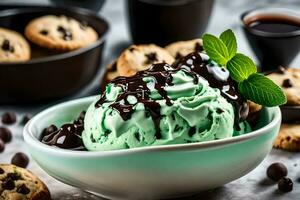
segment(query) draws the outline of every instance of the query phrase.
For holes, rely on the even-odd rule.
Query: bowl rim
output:
[[[245,23],[245,18],[249,15],[253,14],[254,13],[259,13],[263,14],[264,13],[268,14],[274,13],[272,14],[279,15],[290,16],[293,18],[299,18],[300,20],[300,13],[295,12],[295,10],[291,9],[291,7],[273,5],[275,6],[261,6],[248,10],[244,11],[240,16],[241,26],[245,29],[250,33],[261,37],[270,38],[287,38],[300,36],[300,30],[284,33],[273,33],[257,30],[252,29],[248,27]],[[291,13],[285,13],[279,12],[279,10],[283,11],[287,11]]]
[[[183,151],[195,150],[211,148],[216,148],[225,145],[227,145],[248,140],[261,135],[266,134],[267,130],[274,128],[277,125],[281,123],[281,114],[280,110],[278,106],[274,107],[267,108],[265,109],[272,110],[276,113],[271,121],[265,126],[261,128],[246,134],[229,138],[222,139],[218,140],[195,143],[181,144],[163,145],[143,147],[139,148],[125,149],[116,150],[98,151],[78,151],[66,149],[59,148],[51,146],[44,144],[37,138],[33,134],[32,128],[34,124],[38,123],[39,120],[48,113],[58,110],[66,106],[75,106],[81,104],[91,104],[99,96],[97,95],[95,96],[86,97],[73,100],[58,104],[44,110],[33,117],[25,126],[23,130],[23,135],[25,142],[28,146],[34,146],[35,149],[40,149],[51,152],[51,153],[69,157],[75,157],[79,156],[88,157],[99,157],[116,156],[145,152],[170,151],[182,150]]]
[[[31,13],[41,12],[46,9],[57,10],[62,11],[66,11],[73,14],[77,13],[81,15],[84,15],[90,18],[96,19],[104,24],[105,28],[103,32],[95,42],[85,47],[80,48],[72,51],[59,53],[54,55],[46,56],[44,57],[31,59],[27,61],[11,62],[4,62],[0,63],[0,67],[5,67],[13,65],[16,66],[22,66],[26,65],[42,63],[55,61],[65,59],[76,56],[89,51],[99,46],[104,43],[110,30],[110,26],[107,20],[99,14],[93,12],[87,9],[76,7],[70,7],[72,8],[64,7],[47,6],[39,5],[35,5],[37,6],[31,5],[33,6],[28,6],[21,8],[14,8],[6,9],[0,12],[0,21],[2,17],[12,16],[11,15]]]

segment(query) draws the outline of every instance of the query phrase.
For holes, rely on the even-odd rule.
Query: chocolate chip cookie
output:
[[[153,44],[148,44],[150,45],[132,45],[121,54],[117,61],[117,67],[118,73],[122,76],[131,76],[135,74],[136,72],[148,69],[152,64],[165,62],[166,63],[171,64],[174,62],[174,58],[164,49],[160,47]]]
[[[300,124],[282,124],[278,135],[275,141],[273,146],[276,148],[278,148],[290,151],[300,151]]]
[[[195,40],[184,41],[180,41],[173,43],[172,43],[165,47],[165,48],[174,58],[178,59],[187,55],[193,52],[197,51],[202,52],[203,50],[203,46],[202,39],[193,39]]]
[[[34,43],[40,46],[45,48],[58,50],[63,51],[69,51],[84,47],[89,45],[93,43],[97,40],[98,36],[97,32],[85,22],[80,22],[75,19],[64,16],[60,16],[48,15],[37,18],[33,20],[26,26],[25,30],[25,34],[28,39]]]
[[[14,165],[4,164],[0,164],[0,200],[49,200],[51,199],[49,191],[45,184],[28,170],[18,167]]]
[[[286,105],[299,106],[300,104],[300,69],[292,68],[288,68],[286,69],[281,67],[280,69],[275,72],[268,75],[268,77],[274,81],[277,85],[281,86],[287,97],[287,101]]]
[[[0,28],[0,62],[11,62],[26,61],[30,59],[30,49],[29,45],[23,36],[16,32],[15,31],[3,28]]]

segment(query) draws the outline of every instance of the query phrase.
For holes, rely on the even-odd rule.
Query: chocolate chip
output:
[[[10,179],[11,178],[7,178],[3,180],[2,185],[2,189],[7,190],[12,190],[16,187],[15,186],[14,180]]]
[[[11,45],[9,40],[5,39],[2,44],[1,49],[2,47],[2,50],[11,52],[12,54],[14,51],[14,47],[12,46]]]
[[[288,172],[288,171],[286,167],[283,163],[274,163],[270,165],[267,170],[267,176],[271,179],[275,181],[277,181],[282,178],[286,176],[287,176]]]
[[[175,58],[176,60],[182,58],[183,56],[178,52],[177,51]]]
[[[220,114],[224,112],[224,110],[220,108],[219,108],[215,111],[219,114]]]
[[[27,167],[29,163],[29,159],[27,155],[21,152],[16,153],[13,157],[12,156],[11,164],[13,164],[20,167],[25,168]]]
[[[292,81],[289,79],[285,79],[284,81],[283,79],[282,87],[287,88],[293,87]]]
[[[63,36],[63,38],[65,41],[69,41],[72,40],[73,36],[72,38],[72,33],[70,31],[66,31]]]
[[[20,193],[25,195],[30,193],[30,189],[28,188],[27,188],[25,184],[22,184],[22,185],[18,187],[16,191],[19,193]]]
[[[39,33],[43,35],[48,35],[48,31],[46,30],[41,30]]]
[[[291,179],[285,177],[281,178],[278,182],[278,189],[283,192],[289,192],[293,190],[293,183]]]
[[[8,178],[12,180],[17,180],[21,179],[20,175],[16,173],[9,173],[7,174],[7,178]]]
[[[54,125],[53,124],[43,130],[42,135],[42,137],[50,134],[58,130],[58,128]]]
[[[27,115],[24,115],[21,121],[22,126],[23,125],[27,124],[27,123],[30,119],[31,118]]]
[[[191,138],[196,132],[196,128],[195,127],[191,127],[189,130],[188,134]]]
[[[5,145],[2,139],[0,139],[0,153],[2,153],[4,151],[5,147]]]
[[[130,47],[129,50],[131,52],[132,52],[136,49],[134,47]]]
[[[147,57],[147,61],[146,59],[145,64],[150,64],[156,61],[158,61],[157,55],[156,52],[152,52],[154,53],[145,54],[145,56]]]
[[[81,21],[81,23],[79,25],[82,30],[86,30],[88,26],[88,23],[85,21]]]
[[[300,176],[298,179],[297,177],[297,182],[300,183]]]
[[[5,143],[6,143],[10,142],[12,138],[12,134],[10,130],[9,129],[4,127],[0,127],[0,139]]]
[[[58,31],[63,33],[67,31],[66,30],[63,26],[58,26],[57,28],[57,32]]]
[[[196,42],[195,45],[194,50],[198,52],[204,51],[203,50],[203,46],[198,42]]]
[[[4,174],[5,172],[0,166],[0,174]]]
[[[7,124],[12,124],[16,122],[16,117],[15,113],[11,112],[5,112],[2,116],[2,123]]]

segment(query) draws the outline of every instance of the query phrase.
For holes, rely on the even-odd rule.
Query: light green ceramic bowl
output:
[[[278,107],[264,108],[255,131],[241,136],[214,141],[199,143],[159,146],[120,150],[94,152],[65,150],[45,145],[38,140],[43,129],[51,124],[59,126],[76,118],[81,111],[86,109],[96,97],[89,97],[60,104],[44,111],[35,116],[24,128],[24,138],[34,159],[48,174],[65,183],[112,199],[154,199],[171,198],[188,195],[220,186],[239,178],[249,172],[257,166],[271,150],[273,141],[279,130],[281,119],[281,113]]]

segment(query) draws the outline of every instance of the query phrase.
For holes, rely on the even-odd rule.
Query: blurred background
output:
[[[241,30],[240,15],[247,10],[262,6],[277,5],[291,8],[299,11],[300,7],[300,0],[221,0],[215,0],[212,15],[207,30],[207,32],[218,34],[226,29],[231,28],[237,34],[239,45],[239,50],[244,53],[252,57],[255,57]],[[125,3],[128,1],[122,0],[107,0],[101,9],[96,6],[91,6],[94,9],[109,22],[111,29],[108,36],[104,57],[103,64],[109,64],[114,58],[118,56],[121,50],[126,47],[131,43],[130,34],[128,26],[125,8]],[[72,5],[84,7],[88,7],[90,3],[97,4],[98,0],[25,0],[1,0],[0,5],[4,5],[17,3],[21,5],[25,4],[34,4],[41,5],[58,4],[62,6],[67,6]],[[291,65],[291,67],[296,67],[300,66],[300,57],[298,56]]]

